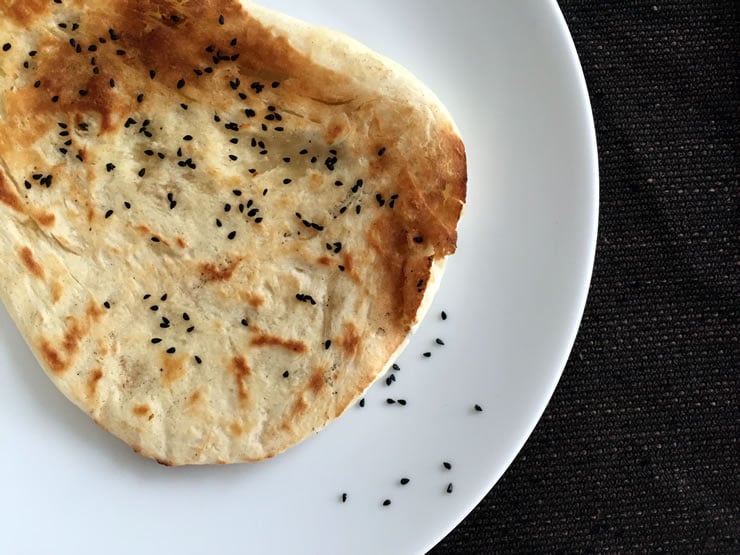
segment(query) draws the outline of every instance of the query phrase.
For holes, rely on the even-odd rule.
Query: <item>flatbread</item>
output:
[[[407,71],[346,37],[237,0],[6,0],[0,6],[0,297],[46,373],[71,401],[139,453],[167,465],[257,461],[274,456],[316,432],[345,411],[371,385],[404,346],[430,299],[444,261],[456,250],[456,229],[466,195],[466,155],[459,133],[439,101]]]

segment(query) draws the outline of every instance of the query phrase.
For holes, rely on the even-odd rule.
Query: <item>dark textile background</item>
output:
[[[601,174],[601,222],[597,258],[589,303],[571,360],[547,412],[517,460],[479,507],[431,553],[438,555],[502,553],[603,552],[740,553],[739,338],[740,275],[738,183],[740,152],[740,1],[559,0],[582,61],[591,96],[598,134]]]

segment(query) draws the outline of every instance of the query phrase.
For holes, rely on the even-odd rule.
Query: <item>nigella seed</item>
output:
[[[218,21],[220,25],[224,25],[225,21],[224,16],[222,15],[220,15],[218,19]]]
[[[445,462],[442,463],[442,466],[447,470],[451,470],[452,468],[452,466],[450,462],[445,461]]]
[[[127,201],[126,202],[125,200],[124,205],[126,209],[130,209],[131,207],[131,203]]]
[[[289,375],[289,370],[288,372],[287,370],[283,372],[282,376],[287,379],[288,378],[290,374]]]
[[[159,308],[157,305],[152,305],[150,308],[151,311],[156,312],[160,309]]]
[[[109,86],[110,88],[114,88],[115,86],[115,80],[111,78],[109,81]]]
[[[111,305],[109,301],[105,301],[103,304],[103,305],[106,309],[110,309],[111,307]]]
[[[29,190],[32,188],[32,184],[29,181],[25,180],[24,183],[25,188]]]
[[[391,505],[391,500],[389,499],[385,499],[382,504],[382,505],[386,507]]]
[[[196,327],[192,326],[188,328],[187,328],[186,332],[188,333],[192,333],[195,329],[195,328]]]
[[[168,299],[168,295],[166,293],[161,296],[160,300],[164,302],[165,301]]]
[[[451,494],[453,491],[453,484],[451,483],[447,484],[446,493]]]
[[[424,241],[424,239],[422,237],[418,236],[413,238],[414,242],[418,244],[422,244]]]
[[[5,52],[9,51],[12,47],[13,46],[9,43],[5,43],[2,48],[4,52]]]
[[[365,407],[365,398],[362,398],[359,402],[360,409]]]
[[[440,316],[441,316],[442,321],[447,320],[448,316],[446,312],[444,311],[442,311]]]
[[[332,345],[332,341],[330,340],[326,340],[324,345],[326,350],[330,349],[331,345]]]
[[[401,368],[400,367],[397,363],[395,363],[392,365],[392,369],[395,371],[400,371]]]
[[[219,220],[221,219],[216,219],[216,226],[220,228],[223,225],[221,221]]]
[[[171,347],[165,351],[169,354],[174,354],[176,352],[176,348],[175,347]]]
[[[237,161],[238,159],[239,158],[235,155],[231,154],[230,153],[229,158],[232,161]]]
[[[39,88],[41,84],[41,82],[42,81],[38,80],[33,84],[34,88]],[[82,91],[79,92],[82,94]]]
[[[177,83],[177,87],[178,89],[182,89],[185,85],[185,80],[183,79],[179,79]]]
[[[138,173],[139,177],[144,177],[146,172],[146,170],[145,168],[141,168]]]
[[[483,408],[479,404],[475,404],[474,406],[474,410],[477,412],[483,412]]]
[[[190,321],[190,317],[188,313],[183,313],[182,316],[183,320],[186,321]]]
[[[247,327],[248,327],[248,321],[246,319],[242,319],[241,322],[242,326]]]
[[[348,499],[348,494],[346,493],[342,493],[341,498],[342,503],[346,503]]]
[[[160,239],[158,237],[154,236],[155,237],[151,237],[151,241],[155,243],[159,243],[160,241]]]
[[[200,365],[201,363],[202,365],[202,359],[200,357],[196,355],[194,358],[195,362]]]
[[[227,213],[231,211],[232,207],[231,205],[227,203],[227,204],[224,205],[224,212],[226,212]]]
[[[152,79],[153,80],[156,76],[156,71],[154,70],[150,70],[149,73],[150,79]]]
[[[427,352],[423,353],[423,355],[425,358],[430,358],[432,355],[432,353],[431,352]]]
[[[400,480],[400,484],[403,485],[407,485],[410,481],[411,480],[407,478],[403,478]]]
[[[107,219],[109,218],[113,215],[114,211],[112,210],[108,210],[105,214],[105,219]]]
[[[293,180],[289,178],[285,178],[283,181],[283,184],[287,185],[291,183],[292,181]]]
[[[150,298],[151,298],[151,294],[147,294],[145,295],[144,295],[143,299],[146,300]]]
[[[404,399],[400,399],[396,402],[402,406],[406,406],[407,405],[407,401]]]
[[[442,339],[438,338],[435,341],[437,345],[444,346],[445,344],[445,343]]]
[[[142,103],[144,98],[144,94],[139,94],[136,99],[138,103]]]
[[[378,156],[381,157],[385,154],[386,150],[385,146],[378,150]]]
[[[194,138],[190,135],[185,135],[184,137],[183,135],[183,140],[186,141],[192,141],[193,139]]]
[[[396,403],[396,401],[395,400],[391,398],[387,398],[386,401],[387,404],[392,405]]]
[[[236,230],[231,232],[227,236],[229,240],[234,240],[237,234]]]
[[[151,341],[152,344],[158,344],[162,342],[162,339],[160,338],[153,338]]]

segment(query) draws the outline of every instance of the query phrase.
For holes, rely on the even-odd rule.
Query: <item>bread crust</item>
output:
[[[436,98],[405,70],[343,35],[312,27],[255,5],[229,0],[65,0],[64,4],[24,0],[0,5],[0,42],[12,45],[0,53],[0,280],[0,297],[47,374],[64,394],[103,427],[144,455],[168,465],[250,462],[273,457],[336,419],[371,385],[406,342],[433,292],[433,274],[456,249],[458,223],[466,194],[467,171],[464,145],[449,115]]]

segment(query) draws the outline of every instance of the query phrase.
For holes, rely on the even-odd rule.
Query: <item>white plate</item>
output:
[[[167,469],[137,456],[66,401],[44,375],[3,310],[0,319],[0,553],[106,554],[153,553],[219,553],[395,554],[422,553],[442,538],[481,500],[512,461],[537,422],[556,385],[571,348],[584,307],[593,260],[597,223],[597,159],[593,123],[581,69],[565,24],[554,1],[376,0],[372,2],[263,0],[267,6],[344,31],[406,65],[435,90],[457,120],[468,147],[470,163],[469,208],[462,224],[459,245],[431,314],[399,362],[398,382],[389,388],[381,381],[368,395],[365,409],[355,408],[322,433],[284,455],[263,464],[222,467]],[[407,407],[385,405],[387,397],[408,399]],[[436,336],[444,339],[446,347],[433,344]],[[406,487],[398,484],[401,477],[412,478]],[[450,316],[444,323],[439,316],[444,308]]]

